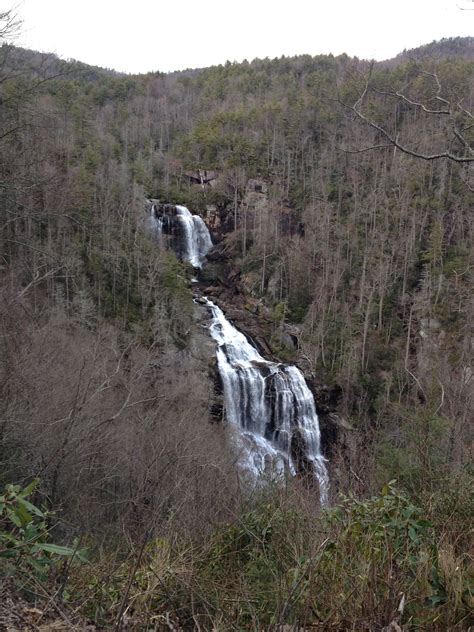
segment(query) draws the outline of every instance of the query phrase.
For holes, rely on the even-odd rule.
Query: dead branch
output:
[[[52,276],[61,270],[62,266],[49,270],[44,274],[40,276],[40,270],[37,271],[32,280],[25,288],[17,294],[16,299],[17,300],[23,296],[31,287],[39,283],[48,277]]]
[[[399,91],[392,92],[388,91],[381,91],[375,89],[374,91],[381,95],[388,96],[397,97],[406,102],[414,106],[420,107],[425,113],[431,114],[450,115],[451,111],[446,109],[442,110],[433,110],[426,107],[423,103],[415,101],[411,99]]]
[[[411,156],[422,159],[427,161],[431,161],[439,159],[447,159],[459,163],[469,163],[474,162],[474,157],[466,156],[458,156],[448,151],[431,154],[423,154],[413,150],[403,145],[385,129],[373,121],[371,120],[355,107],[340,101],[340,104],[347,109],[351,110],[358,118],[377,131],[385,138],[389,141],[390,145]],[[364,149],[365,152],[372,148],[379,148],[380,144]],[[347,153],[360,153],[357,151],[350,151]],[[469,145],[469,151],[473,153],[472,149]]]
[[[376,144],[365,148],[353,150],[343,150],[347,153],[360,153],[374,149],[394,147],[404,153],[423,160],[430,161],[441,159],[447,159],[459,163],[469,163],[474,162],[474,149],[462,133],[467,128],[459,129],[454,119],[454,111],[458,109],[470,118],[474,118],[472,113],[461,105],[463,99],[460,99],[454,108],[450,101],[441,96],[442,86],[437,74],[422,70],[421,73],[432,78],[436,84],[436,95],[432,98],[446,105],[446,109],[431,109],[422,103],[407,96],[400,90],[394,91],[382,91],[371,86],[373,64],[372,63],[366,78],[364,87],[360,95],[352,105],[344,102],[337,90],[337,100],[341,105],[355,114],[355,116],[382,135],[388,141],[388,144]],[[465,151],[465,155],[458,155],[449,150],[431,154],[422,153],[404,145],[392,134],[386,129],[371,119],[362,111],[363,103],[370,90],[379,94],[398,98],[408,104],[422,109],[425,113],[438,116],[445,115],[452,117],[452,129],[454,137],[461,144]]]
[[[382,144],[374,145],[366,147],[360,149],[352,150],[344,149],[344,153],[355,154],[362,153],[376,149],[381,149],[390,148],[394,146],[390,143],[386,143],[388,144]]]

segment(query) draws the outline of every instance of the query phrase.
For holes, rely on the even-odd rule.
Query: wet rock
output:
[[[206,370],[212,375],[216,362],[215,353],[216,349],[214,341],[209,336],[207,329],[203,328],[200,330],[196,327],[189,341],[187,350],[192,357],[199,361]]]
[[[223,264],[219,262],[207,262],[204,266],[199,275],[199,281],[207,285],[207,286],[212,285],[213,286],[220,285],[225,287],[229,285],[225,268]]]
[[[355,452],[355,439],[353,427],[342,417],[334,412],[327,414],[318,414],[321,437],[321,449],[325,457],[330,460],[333,455],[339,452],[344,452],[349,461],[353,460]]]
[[[210,408],[210,415],[213,421],[218,422],[223,422],[225,414],[224,410],[224,399],[222,395],[215,398],[213,403]]]
[[[240,322],[244,322],[248,320],[248,316],[244,310],[233,307],[229,307],[227,311],[225,312],[228,319],[232,321]]]
[[[203,291],[204,295],[210,297],[218,297],[222,295],[225,290],[225,289],[220,286],[207,286]]]
[[[217,262],[226,261],[227,258],[220,244],[216,244],[207,254],[206,257],[208,261],[213,262]]]

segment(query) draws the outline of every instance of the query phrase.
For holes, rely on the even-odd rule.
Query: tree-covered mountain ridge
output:
[[[472,59],[474,52],[474,37],[450,37],[432,41],[427,44],[411,49],[405,49],[394,57],[376,63],[384,64],[396,62],[401,63],[410,59],[419,60],[425,58],[439,59],[449,57],[461,57]],[[63,69],[69,64],[75,64],[86,72],[94,71],[104,75],[113,74],[111,75],[133,76],[134,73],[126,73],[118,69],[110,69],[92,65],[70,58],[65,59],[55,53],[38,51],[18,46],[11,46],[14,52],[15,65],[23,69],[28,66],[33,70],[46,59]],[[168,72],[163,74],[173,75],[178,74],[196,74],[206,68],[188,68]],[[279,59],[285,58],[294,59],[298,57],[319,57],[325,55],[304,55],[288,56],[282,55]],[[157,70],[153,70],[137,74],[142,75],[159,73],[159,61]],[[250,63],[258,63],[262,59],[256,58]],[[327,57],[334,57],[330,53]],[[240,63],[227,61],[226,63]],[[248,63],[247,60],[241,63]]]
[[[205,629],[257,629],[285,624],[337,629],[465,629],[472,596],[469,588],[473,385],[472,279],[473,253],[473,83],[472,38],[451,38],[402,55],[388,63],[326,55],[257,60],[167,74],[126,75],[4,45],[0,50],[0,232],[2,482],[24,484],[39,477],[32,501],[60,511],[54,537],[70,542],[75,534],[91,541],[91,567],[64,566],[64,574],[50,577],[51,601],[64,613],[68,599],[97,625],[119,625],[127,608],[135,627],[164,624]],[[146,198],[187,206],[206,221],[215,242],[199,284],[245,330],[268,345],[268,354],[303,368],[330,430],[326,443],[333,509],[320,512],[315,494],[299,479],[249,494],[241,485],[215,382],[214,345],[207,334],[208,316],[193,301],[192,271],[167,249],[159,248],[146,231]],[[21,582],[44,581],[31,570],[40,553],[11,543]],[[1,532],[21,539],[25,513],[2,513]],[[1,511],[24,506],[12,490]]]

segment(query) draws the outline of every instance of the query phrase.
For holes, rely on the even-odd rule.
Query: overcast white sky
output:
[[[300,54],[339,53],[343,52],[363,58],[387,59],[402,51],[444,37],[474,35],[474,9],[474,0],[155,0],[12,0],[10,5],[2,0],[2,9],[17,5],[17,12],[24,21],[22,35],[17,44],[40,51],[53,52],[64,58],[73,58],[91,64],[128,72],[166,71],[178,69],[202,67],[237,60]]]

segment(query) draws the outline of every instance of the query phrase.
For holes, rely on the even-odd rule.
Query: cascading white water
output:
[[[184,206],[178,205],[169,207],[174,210],[172,215],[165,212],[162,214],[157,213],[156,205],[152,203],[150,208],[149,217],[149,224],[151,232],[157,239],[161,239],[163,232],[172,236],[171,246],[180,258],[190,263],[194,268],[201,268],[204,260],[205,256],[213,246],[209,231],[201,216],[194,215]]]
[[[203,219],[198,215],[193,215],[193,221],[194,225],[197,244],[197,250],[200,264],[199,267],[201,267],[205,256],[212,248],[213,246],[209,231]]]
[[[328,493],[328,477],[323,456],[320,451],[320,438],[319,425],[313,397],[300,371],[294,366],[269,361],[262,357],[242,333],[227,320],[222,310],[206,298],[205,303],[212,312],[211,334],[218,346],[217,351],[218,368],[223,384],[226,415],[235,430],[234,435],[240,450],[240,465],[256,479],[264,473],[280,476],[287,470],[293,474],[297,472],[311,472],[319,484],[321,502],[326,504]],[[184,206],[161,205],[157,208],[152,202],[150,212],[150,229],[158,240],[164,233],[170,237],[170,244],[180,258],[189,262],[196,268],[201,268],[206,254],[213,247],[208,229],[201,217],[194,215]]]
[[[152,234],[158,239],[160,239],[162,235],[163,225],[163,221],[162,217],[157,216],[155,210],[155,205],[151,203],[151,206],[148,218],[149,229]]]
[[[183,230],[184,241],[183,258],[196,268],[201,268],[205,256],[212,246],[212,243],[209,232],[202,218],[196,215],[192,215],[186,207],[178,205],[176,207],[177,218],[181,223]]]
[[[299,468],[295,461],[304,462],[306,470],[312,471],[319,483],[321,503],[327,503],[328,477],[325,465],[325,460],[320,451],[320,430],[313,397],[300,371],[294,366],[271,362],[262,357],[242,333],[228,321],[220,308],[206,298],[206,305],[210,308],[213,318],[209,331],[218,345],[217,354],[218,366],[224,389],[225,407],[228,420],[235,426],[241,452],[241,466],[256,477],[267,471],[281,473],[286,469],[293,473]]]

